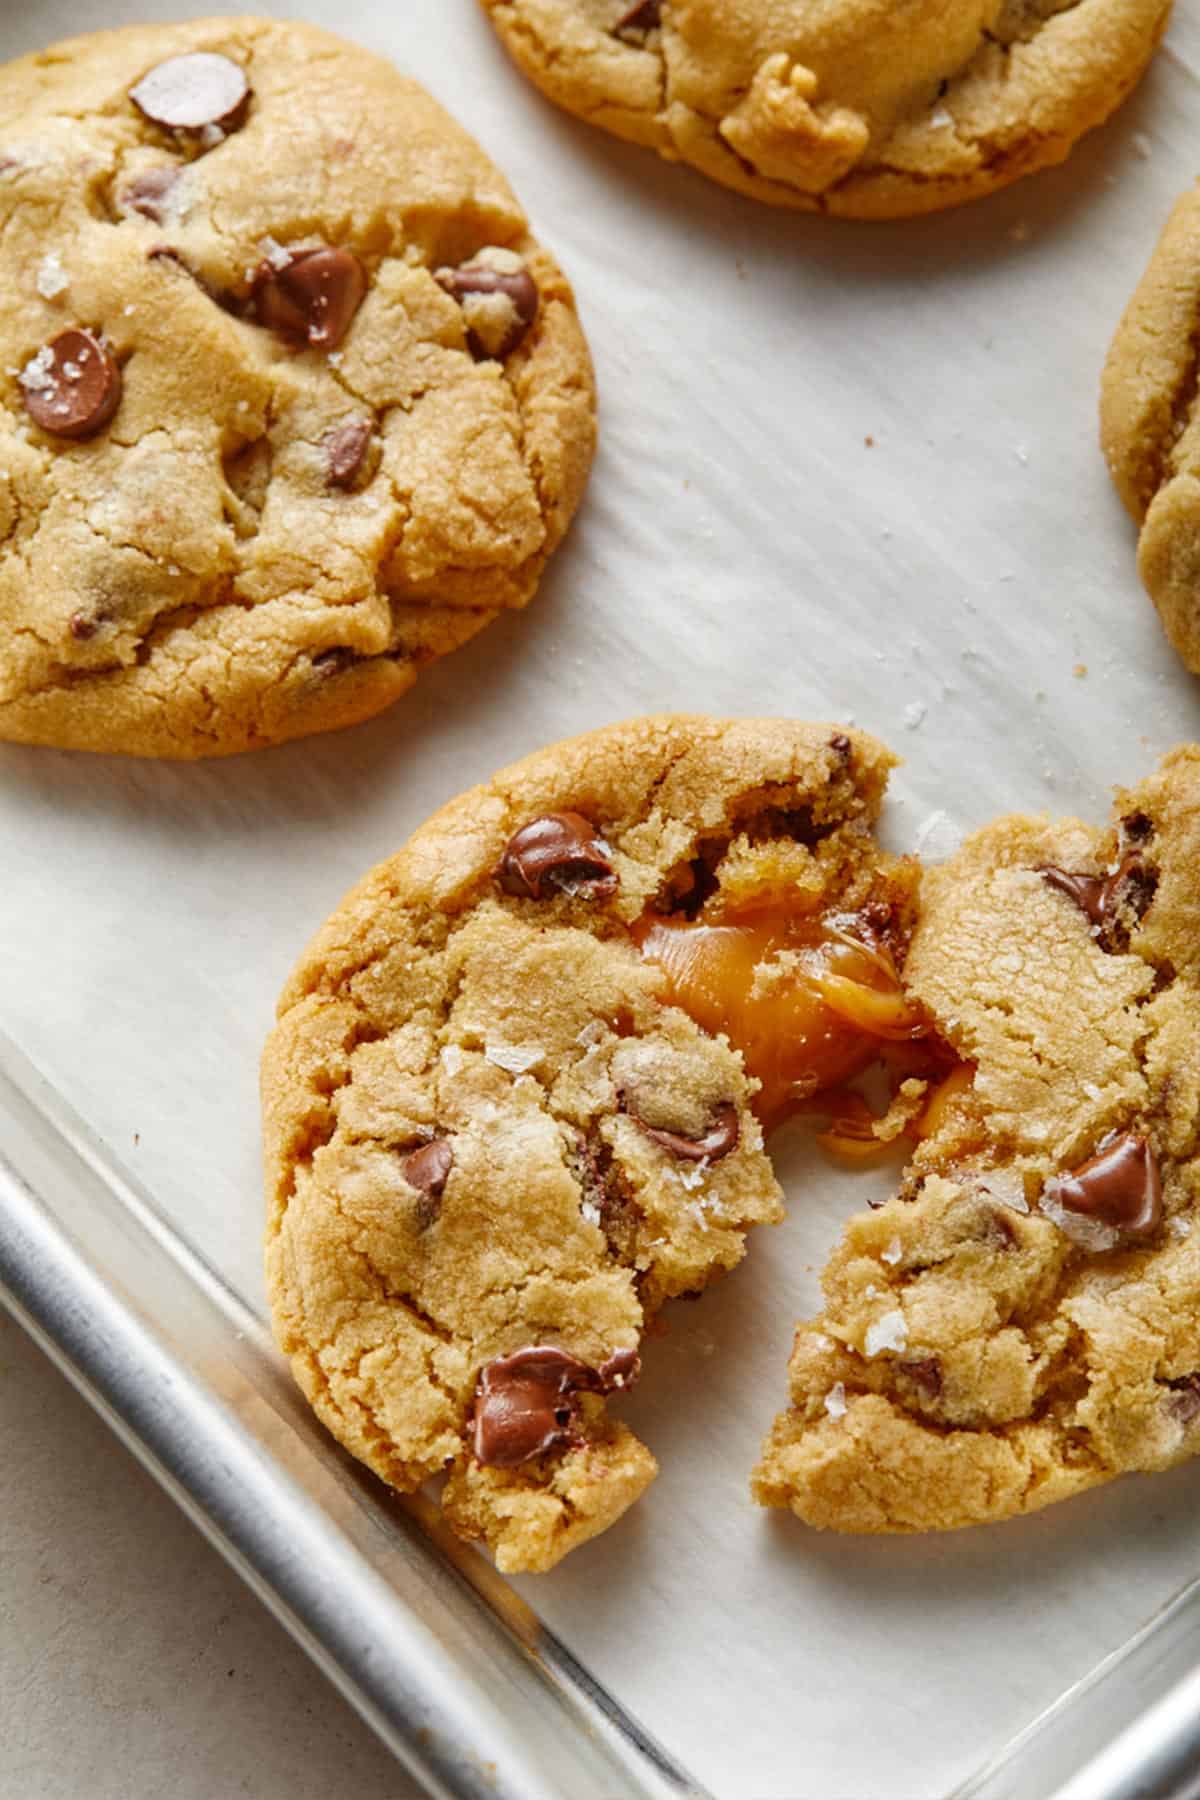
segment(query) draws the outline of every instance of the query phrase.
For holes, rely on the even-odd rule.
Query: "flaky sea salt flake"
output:
[[[898,1309],[893,1309],[874,1321],[868,1328],[865,1339],[865,1354],[868,1359],[872,1359],[884,1351],[902,1351],[908,1346],[907,1325],[903,1312]]]
[[[1047,1217],[1075,1244],[1093,1254],[1114,1249],[1120,1241],[1120,1231],[1100,1220],[1065,1208],[1051,1192],[1044,1190],[1039,1201],[1039,1210]]]
[[[43,347],[25,364],[18,377],[20,385],[28,391],[38,392],[52,389],[54,385],[54,354],[48,345]]]
[[[521,1075],[534,1068],[545,1059],[545,1049],[539,1045],[525,1045],[521,1046],[498,1043],[485,1046],[484,1053],[486,1060],[514,1075]]]
[[[37,291],[45,300],[53,300],[65,292],[69,284],[68,279],[58,253],[51,251],[44,255],[38,267],[36,278]]]
[[[847,1408],[844,1383],[839,1381],[829,1390],[824,1399],[824,1409],[830,1418],[836,1420],[845,1416]]]
[[[881,1253],[881,1260],[890,1265],[894,1265],[900,1262],[903,1253],[901,1241],[898,1235],[893,1237],[889,1243]]]

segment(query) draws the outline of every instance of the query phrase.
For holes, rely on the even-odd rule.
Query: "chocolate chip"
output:
[[[158,223],[162,223],[169,209],[169,196],[178,182],[181,171],[173,165],[146,169],[134,176],[121,192],[118,202],[124,210],[136,212]]]
[[[499,247],[489,247],[456,268],[441,268],[435,272],[435,279],[463,308],[469,349],[476,360],[502,360],[518,347],[536,319],[539,308],[538,288],[523,258],[518,253]]]
[[[1172,1398],[1167,1404],[1173,1416],[1185,1427],[1191,1424],[1200,1414],[1200,1373],[1193,1373],[1186,1376],[1169,1380],[1167,1385],[1172,1391]]]
[[[1037,871],[1048,885],[1065,894],[1090,919],[1101,947],[1108,951],[1122,951],[1127,947],[1131,927],[1140,922],[1152,903],[1157,886],[1157,875],[1145,866],[1137,852],[1129,852],[1113,873],[1104,876],[1068,871],[1052,865],[1041,865]]]
[[[849,762],[852,748],[850,739],[845,733],[837,733],[829,741],[829,746],[841,760]]]
[[[1145,844],[1154,834],[1154,825],[1150,817],[1142,811],[1136,811],[1121,818],[1121,829],[1125,840],[1132,844]]]
[[[252,281],[251,301],[260,325],[301,340],[318,349],[332,349],[342,342],[367,291],[367,274],[355,253],[343,248],[322,247],[301,250],[261,264]]]
[[[625,1109],[643,1133],[672,1154],[684,1160],[710,1162],[719,1160],[736,1149],[740,1136],[740,1123],[737,1108],[732,1102],[721,1103],[715,1110],[712,1123],[703,1135],[697,1138],[647,1124],[625,1101]]]
[[[940,1359],[934,1356],[902,1362],[898,1367],[918,1389],[925,1399],[932,1401],[937,1400],[943,1391],[943,1374]]]
[[[1136,1132],[1109,1135],[1095,1155],[1067,1175],[1046,1182],[1045,1194],[1061,1209],[1109,1227],[1128,1240],[1150,1237],[1158,1228],[1162,1219],[1161,1182],[1156,1160],[1147,1139]]]
[[[1106,877],[1080,873],[1072,873],[1052,865],[1041,865],[1037,871],[1048,885],[1067,896],[1090,920],[1094,926],[1101,927],[1105,921],[1104,904],[1107,886]]]
[[[401,1167],[405,1180],[420,1193],[417,1208],[418,1222],[421,1229],[427,1229],[436,1218],[440,1209],[440,1201],[454,1162],[453,1149],[445,1138],[435,1138],[431,1142],[408,1154],[403,1160]]]
[[[191,52],[170,58],[152,68],[130,91],[130,98],[148,120],[172,132],[203,135],[209,130],[227,133],[238,128],[244,121],[251,91],[244,69],[229,57],[211,52]]]
[[[636,0],[610,29],[612,35],[621,37],[627,34],[640,38],[661,26],[661,0]]]
[[[579,1420],[577,1396],[586,1391],[604,1394],[631,1386],[640,1372],[640,1360],[633,1350],[616,1351],[597,1370],[558,1348],[532,1345],[485,1365],[480,1371],[475,1394],[473,1424],[473,1452],[478,1463],[496,1467],[513,1467],[569,1442],[577,1435]]]
[[[636,1254],[638,1229],[643,1217],[627,1178],[615,1160],[611,1148],[597,1133],[579,1134],[575,1162],[584,1207],[594,1209],[611,1253],[624,1263],[632,1263]]]
[[[84,439],[100,431],[112,420],[121,400],[122,384],[120,369],[108,348],[97,335],[85,329],[72,327],[59,334],[27,363],[19,377],[24,403],[33,421],[47,433],[73,439]]]
[[[352,485],[364,461],[372,434],[372,423],[367,420],[354,420],[327,433],[321,442],[326,462],[328,484],[334,487],[346,488]]]
[[[509,839],[495,876],[505,893],[540,900],[557,891],[571,898],[606,899],[616,893],[619,883],[611,859],[611,848],[584,816],[570,811],[543,815],[524,826]]]

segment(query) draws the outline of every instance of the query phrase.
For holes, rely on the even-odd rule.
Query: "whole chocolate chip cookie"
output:
[[[404,693],[425,663],[460,646],[504,609],[526,604],[580,497],[594,445],[592,369],[568,287],[495,167],[427,95],[381,60],[304,24],[232,18],[118,30],[68,42],[0,69],[0,369],[0,737],[79,748],[189,757],[238,751],[367,718]]]
[[[696,168],[728,186],[775,204],[866,218],[890,218],[929,212],[987,194],[1036,169],[1061,161],[1083,133],[1105,120],[1137,82],[1166,25],[1171,0],[813,0],[639,0],[481,0],[513,58],[547,95],[571,112]]]
[[[1200,674],[1200,411],[1197,407],[1197,322],[1200,317],[1200,189],[1193,189],[1178,201],[1115,334],[1104,369],[1101,394],[1101,442],[1119,496],[1140,529],[1138,556],[1140,573],[1170,641],[1189,669]]]
[[[1177,750],[1143,785],[1121,795],[1111,828],[1015,817],[990,825],[922,883],[921,913],[905,968],[907,992],[960,1060],[960,1074],[931,1113],[901,1192],[880,1210],[853,1218],[824,1276],[826,1312],[797,1333],[791,1364],[791,1405],[776,1421],[754,1481],[757,1497],[820,1527],[862,1532],[940,1529],[1002,1519],[1067,1497],[1125,1471],[1161,1469],[1200,1452],[1200,747]]]
[[[892,758],[865,735],[790,723],[655,717],[541,751],[444,808],[350,895],[315,939],[288,984],[264,1059],[269,1289],[277,1336],[318,1415],[350,1450],[401,1491],[445,1473],[444,1513],[459,1533],[486,1541],[504,1570],[543,1569],[617,1519],[655,1476],[655,1459],[619,1418],[621,1398],[638,1377],[641,1333],[666,1298],[697,1291],[741,1259],[748,1228],[780,1217],[780,1194],[763,1146],[763,1129],[924,1029],[898,992],[916,871],[881,854],[869,836]]]

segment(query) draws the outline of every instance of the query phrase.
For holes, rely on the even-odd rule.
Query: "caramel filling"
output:
[[[632,929],[642,956],[662,969],[667,979],[667,999],[684,1009],[706,1032],[726,1034],[761,1087],[753,1105],[767,1130],[805,1106],[813,1095],[845,1083],[877,1058],[886,1043],[920,1038],[929,1030],[926,1019],[906,1001],[892,957],[860,915],[801,912],[775,898],[751,909],[694,922],[647,914]]]

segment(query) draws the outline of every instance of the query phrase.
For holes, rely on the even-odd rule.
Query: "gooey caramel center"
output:
[[[742,1056],[746,1071],[762,1084],[753,1106],[764,1125],[771,1129],[818,1093],[851,1079],[875,1059],[883,1042],[918,1038],[928,1030],[926,1019],[906,1001],[890,951],[877,940],[862,914],[814,914],[777,899],[740,912],[692,922],[647,913],[631,931],[643,957],[664,970],[668,997],[708,1033],[725,1033]]]

